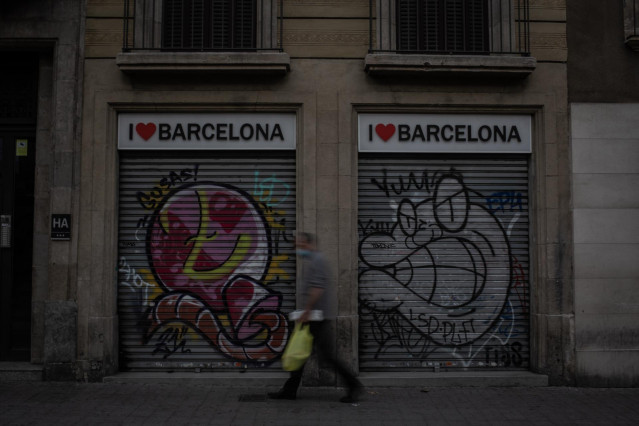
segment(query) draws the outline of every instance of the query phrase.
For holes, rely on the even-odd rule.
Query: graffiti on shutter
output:
[[[294,309],[295,260],[294,254],[295,204],[295,160],[288,158],[259,159],[215,158],[184,159],[124,157],[121,161],[119,247],[119,302],[121,354],[127,369],[177,368],[232,368],[240,366],[268,366],[278,360],[285,346],[289,333],[286,314]]]
[[[359,161],[359,225],[360,366],[364,369],[403,368],[526,368],[529,362],[528,323],[528,216],[527,163],[525,159],[481,160],[396,160],[364,158]]]

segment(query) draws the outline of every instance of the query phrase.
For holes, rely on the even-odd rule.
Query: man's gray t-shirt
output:
[[[332,289],[330,283],[330,271],[326,260],[322,253],[317,251],[311,251],[309,256],[304,259],[302,275],[302,283],[303,287],[304,303],[307,301],[310,287],[314,287],[324,289],[322,296],[313,307],[314,310],[322,310],[324,314],[324,319],[332,319],[335,315],[333,307],[330,301]]]

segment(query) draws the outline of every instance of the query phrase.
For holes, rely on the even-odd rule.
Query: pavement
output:
[[[344,391],[337,388],[301,387],[297,401],[267,400],[266,392],[278,390],[272,386],[221,386],[210,381],[192,382],[176,380],[171,383],[124,383],[118,382],[92,383],[0,381],[0,424],[5,425],[241,425],[432,425],[635,425],[639,424],[639,388],[614,389],[555,387],[415,387],[408,388],[367,387],[361,401],[355,405],[338,402]]]

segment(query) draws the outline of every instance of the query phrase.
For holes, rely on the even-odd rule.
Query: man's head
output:
[[[298,232],[296,239],[296,248],[303,250],[307,250],[311,251],[315,250],[316,244],[316,240],[314,235],[310,233],[302,232]]]

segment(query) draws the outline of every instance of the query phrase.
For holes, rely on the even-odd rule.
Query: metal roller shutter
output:
[[[285,346],[289,333],[286,315],[295,307],[295,164],[294,157],[238,157],[194,153],[189,157],[124,155],[120,162],[119,222],[119,271],[118,294],[121,368],[133,370],[178,369],[215,369],[275,366]]]
[[[359,165],[359,206],[358,227],[359,249],[360,361],[361,370],[406,369],[463,369],[476,368],[523,369],[529,366],[529,267],[528,160],[520,157],[466,158],[415,157],[410,158],[361,158]]]

